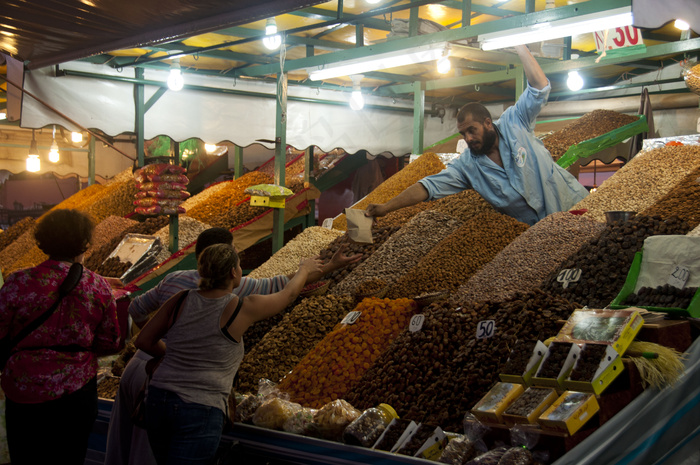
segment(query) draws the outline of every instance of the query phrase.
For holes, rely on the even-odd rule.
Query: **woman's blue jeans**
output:
[[[226,415],[220,409],[195,403],[189,403],[182,401],[180,397],[173,392],[149,386],[146,401],[145,421],[150,444],[159,465],[194,464],[209,464],[213,463],[220,441]]]

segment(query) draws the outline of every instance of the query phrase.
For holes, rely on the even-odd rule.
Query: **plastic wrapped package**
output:
[[[302,410],[301,405],[276,397],[267,400],[262,403],[255,412],[252,419],[254,425],[266,428],[279,430],[283,429],[284,424],[298,412]]]
[[[245,394],[242,399],[237,403],[234,418],[234,422],[239,423],[252,423],[253,416],[258,407],[262,404],[263,400],[260,396],[253,394]]]
[[[152,175],[148,176],[148,179],[153,182],[166,182],[182,184],[186,185],[190,182],[186,175],[180,174],[163,174],[161,175]]]
[[[164,182],[137,182],[136,187],[137,189],[142,191],[159,190],[186,190],[186,185],[182,183]]]
[[[154,176],[158,176],[170,174],[179,175],[186,173],[186,168],[178,165],[174,165],[166,163],[156,163],[147,165],[135,171],[134,176],[137,182],[141,182],[144,180],[150,179]]]
[[[177,208],[181,203],[180,199],[148,197],[138,198],[133,202],[135,206],[144,207],[159,206],[163,208]]]
[[[251,195],[260,196],[270,197],[277,196],[282,196],[286,197],[292,195],[293,193],[291,190],[285,187],[273,184],[258,184],[245,189],[244,192]]]
[[[451,439],[448,443],[438,461],[440,463],[455,465],[462,465],[467,461],[475,457],[477,450],[474,443],[466,437],[462,435],[458,435],[457,437]]]
[[[185,210],[182,206],[172,207],[162,207],[158,205],[146,207],[137,207],[133,210],[137,213],[148,216],[153,215],[171,215],[184,214]]]
[[[338,441],[342,439],[343,432],[349,424],[359,417],[361,413],[345,400],[339,399],[323,405],[314,416],[314,420],[309,429],[313,429],[314,434],[322,438]]]
[[[485,453],[480,455],[473,459],[467,462],[465,465],[498,465],[501,459],[509,449],[509,448],[503,446],[501,447],[497,447]]]
[[[310,426],[313,422],[314,415],[317,413],[317,409],[302,407],[299,411],[295,412],[291,417],[286,420],[282,428],[284,431],[296,434],[300,434],[302,435],[306,434]]]
[[[700,65],[695,61],[688,61],[683,64],[682,76],[683,75],[686,85],[690,91],[696,94],[700,95]]]
[[[527,429],[517,425],[510,429],[511,443],[512,447],[505,452],[499,461],[499,465],[531,465],[538,462],[545,463],[549,462],[549,453],[546,451],[530,452],[537,446],[540,436],[539,430],[535,429]]]
[[[528,449],[521,447],[512,447],[505,452],[499,461],[497,465],[531,465],[534,461],[532,453]]]
[[[366,447],[371,447],[394,418],[398,418],[398,415],[392,407],[386,404],[380,404],[378,407],[365,410],[358,418],[348,425],[343,434],[343,440],[346,444],[359,445]]]
[[[177,199],[184,200],[190,197],[190,193],[184,190],[155,189],[151,190],[145,191],[138,191],[135,195],[136,199],[150,197],[166,199]]]

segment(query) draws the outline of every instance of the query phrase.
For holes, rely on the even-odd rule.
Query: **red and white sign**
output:
[[[597,49],[598,52],[643,44],[642,35],[640,30],[632,26],[625,26],[607,30],[607,43],[605,40],[605,35],[606,31],[600,31],[594,32],[594,37]]]

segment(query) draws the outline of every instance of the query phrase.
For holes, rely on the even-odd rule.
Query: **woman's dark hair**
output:
[[[203,290],[220,289],[225,288],[232,279],[231,270],[238,266],[239,262],[239,258],[234,248],[229,244],[216,244],[208,247],[201,252],[198,259],[198,272],[200,276],[199,288]]]
[[[71,260],[88,250],[95,226],[91,218],[87,215],[79,211],[70,209],[60,209],[48,213],[37,225],[34,234],[39,248],[52,259],[61,260]]]
[[[211,245],[218,244],[224,244],[231,245],[233,241],[233,234],[227,229],[219,227],[207,229],[200,233],[197,239],[195,247],[195,256],[198,258],[204,249],[205,249]]]

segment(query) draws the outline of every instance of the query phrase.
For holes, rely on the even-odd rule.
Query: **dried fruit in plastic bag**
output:
[[[338,399],[324,405],[314,416],[313,428],[318,435],[323,438],[333,440],[340,441],[345,428],[353,421],[360,416],[361,412],[356,409],[346,401],[342,399]]]
[[[281,430],[285,423],[298,412],[302,410],[301,405],[276,397],[263,402],[255,412],[252,419],[253,423],[257,426],[273,429]]]
[[[449,441],[438,461],[440,463],[455,465],[462,465],[468,460],[474,458],[477,453],[474,442],[461,435],[459,435]]]

